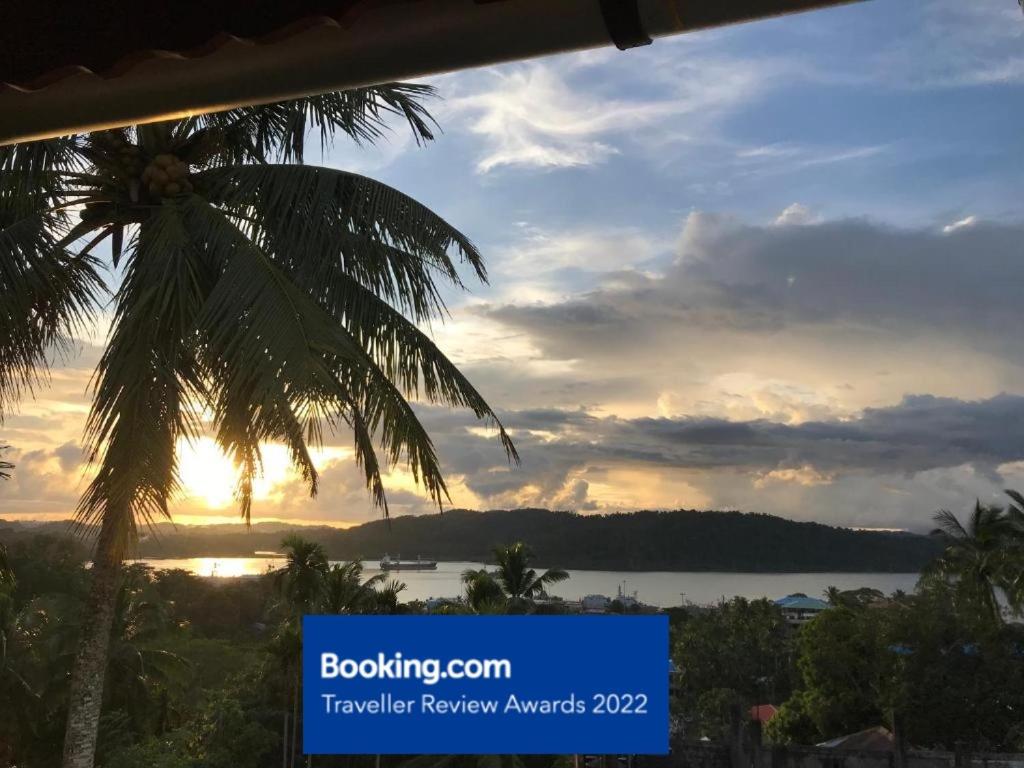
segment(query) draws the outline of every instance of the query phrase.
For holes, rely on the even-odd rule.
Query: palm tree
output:
[[[496,548],[494,552],[498,568],[496,576],[508,599],[513,603],[533,600],[545,593],[545,587],[569,579],[569,574],[564,570],[555,568],[547,570],[540,574],[528,565],[535,555],[525,543],[517,542],[508,547]]]
[[[0,413],[37,383],[52,349],[67,350],[76,331],[94,316],[109,291],[114,315],[108,343],[94,378],[94,399],[85,434],[95,473],[77,509],[78,524],[96,535],[89,599],[72,683],[63,764],[66,768],[92,767],[119,568],[141,525],[169,517],[168,504],[178,486],[175,443],[209,430],[241,471],[236,493],[244,520],[250,517],[253,478],[260,469],[262,442],[284,443],[313,495],[318,481],[310,450],[328,429],[348,428],[373,501],[387,514],[382,467],[402,461],[439,506],[448,496],[435,448],[407,398],[461,407],[494,424],[511,461],[516,451],[488,404],[419,327],[444,315],[442,284],[462,287],[459,263],[485,281],[483,259],[470,241],[436,214],[392,188],[356,174],[302,165],[307,131],[318,130],[323,148],[338,131],[359,142],[378,139],[391,115],[406,120],[418,142],[432,139],[432,123],[421,101],[432,92],[422,85],[387,85],[171,121],[0,148]],[[114,270],[104,281],[94,249],[109,240]]]
[[[539,574],[529,564],[534,555],[526,544],[518,542],[508,546],[493,549],[497,567],[495,571],[469,569],[463,573],[462,578],[467,590],[467,601],[477,612],[493,612],[499,601],[503,602],[505,611],[516,611],[524,609],[539,597],[545,594],[545,586],[569,579],[569,574],[561,569],[550,569]]]
[[[116,600],[110,647],[110,668],[106,679],[107,698],[113,708],[124,711],[140,732],[146,732],[158,718],[158,702],[165,697],[168,687],[179,678],[190,664],[186,659],[170,651],[154,647],[154,640],[167,631],[172,625],[168,607],[153,586],[150,570],[147,566],[137,564],[128,567],[121,581]]]
[[[0,587],[12,587],[16,585],[16,578],[13,570],[10,564],[7,548],[4,544],[0,543]]]
[[[287,611],[294,617],[300,618],[303,614],[312,612],[319,604],[324,592],[325,578],[329,567],[325,550],[321,544],[309,541],[293,534],[282,540],[282,547],[285,551],[286,563],[274,573],[275,583],[283,599]]]
[[[292,705],[289,765],[294,765],[298,744],[299,703],[301,698],[301,623],[303,615],[314,611],[321,603],[325,589],[325,580],[329,566],[323,545],[303,539],[296,534],[283,539],[282,545],[286,554],[286,564],[273,575],[288,615],[283,622],[279,635],[279,643]],[[287,713],[285,731],[287,737]]]
[[[14,468],[13,464],[7,461],[0,459],[0,479],[10,479],[10,471]],[[10,446],[0,444],[0,455],[2,455]],[[0,415],[2,415],[2,411],[0,411]]]
[[[1008,523],[1006,572],[1004,578],[1008,601],[1011,608],[1019,614],[1024,613],[1024,495],[1014,490],[1004,491],[1011,500],[1006,511]]]
[[[332,565],[323,575],[321,600],[318,605],[318,612],[330,614],[351,614],[375,611],[377,597],[377,587],[386,580],[385,574],[379,574],[364,581],[362,579],[363,565],[358,561]]]
[[[382,581],[374,586],[368,612],[380,614],[395,614],[398,610],[400,593],[406,590],[407,585],[399,580],[393,579]]]
[[[476,613],[499,613],[504,610],[506,601],[504,592],[501,585],[496,579],[495,574],[485,569],[467,569],[463,573],[461,578],[465,588],[465,597],[467,605]]]
[[[977,501],[967,526],[962,525],[953,513],[945,510],[939,512],[933,517],[939,526],[931,533],[943,542],[945,549],[932,568],[934,572],[948,579],[955,579],[959,590],[968,603],[980,610],[983,616],[996,623],[1002,622],[998,591],[1006,585],[1007,567],[1007,538],[1010,533],[1010,522],[1005,510],[997,506],[986,506]]]

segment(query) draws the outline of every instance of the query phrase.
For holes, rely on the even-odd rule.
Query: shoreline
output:
[[[697,574],[712,575],[716,574],[741,575],[805,575],[842,574],[850,575],[867,574],[908,576],[921,574],[921,570],[859,569],[840,569],[818,570],[796,569],[788,570],[706,569],[696,568],[674,569],[647,569],[625,566],[579,567],[581,566],[548,564],[538,561],[534,566],[539,569],[560,567],[566,570],[597,573],[611,573],[664,574]],[[249,555],[229,554],[194,554],[177,556],[165,555],[146,555],[130,558],[130,562],[170,560],[265,560],[283,559],[284,555],[253,554]],[[437,560],[439,565],[459,563],[492,568],[496,565],[480,560]],[[372,565],[378,561],[374,558],[363,558],[361,561],[368,570],[382,570]],[[433,573],[437,571],[412,569],[396,571],[394,573]],[[351,561],[341,558],[328,557],[330,563],[342,563]]]

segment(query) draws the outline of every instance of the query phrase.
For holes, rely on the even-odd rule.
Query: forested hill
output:
[[[937,554],[936,544],[926,537],[895,533],[855,531],[812,523],[800,523],[768,515],[733,512],[675,511],[588,515],[533,509],[484,512],[451,511],[440,515],[395,518],[389,526],[381,521],[334,533],[324,542],[336,557],[377,557],[384,552],[446,560],[489,561],[492,547],[522,539],[534,549],[541,565],[580,569],[698,571],[915,571]]]
[[[302,536],[321,542],[332,559],[378,559],[385,553],[442,560],[490,561],[493,547],[522,539],[536,551],[540,565],[576,569],[782,572],[815,571],[858,571],[905,572],[918,570],[937,553],[937,544],[924,536],[896,533],[857,531],[812,523],[802,523],[762,514],[685,511],[584,515],[535,509],[484,512],[454,511],[371,522],[345,530],[326,527],[295,527]],[[251,555],[257,551],[277,551],[288,526],[264,523],[247,532],[240,526],[160,526],[159,535],[141,542],[139,556],[155,557]],[[29,532],[21,526],[0,525],[0,540],[20,529],[20,536]]]

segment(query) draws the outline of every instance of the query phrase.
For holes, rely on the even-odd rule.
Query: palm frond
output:
[[[947,510],[941,510],[933,516],[933,519],[939,526],[930,533],[934,536],[945,537],[957,540],[961,540],[969,538],[968,532],[953,513]]]
[[[320,424],[347,421],[354,430],[357,457],[363,464],[375,501],[383,506],[383,489],[373,439],[377,439],[392,465],[403,458],[413,475],[439,504],[447,493],[433,444],[404,397],[350,334],[285,275],[258,245],[249,240],[214,207],[192,200],[189,219],[195,241],[205,243],[208,255],[219,265],[221,275],[196,323],[204,340],[205,368],[211,375],[211,396],[219,442],[248,469],[245,457],[258,450],[259,440],[283,440],[315,493],[316,470],[308,451],[307,441],[318,442]]]
[[[117,549],[122,552],[136,539],[138,522],[152,523],[156,518],[168,516],[167,503],[178,487],[175,445],[178,437],[193,438],[199,433],[193,404],[205,401],[205,386],[195,355],[194,321],[204,303],[209,280],[207,267],[185,230],[181,205],[168,201],[157,210],[128,246],[125,281],[118,295],[110,341],[97,369],[93,405],[87,423],[86,436],[90,446],[90,460],[98,462],[98,472],[79,503],[75,520],[80,527],[109,518],[115,523]]]
[[[1020,534],[1024,535],[1024,495],[1015,490],[1008,489],[1004,492],[1012,500],[1007,510],[1007,516],[1013,526],[1017,529]]]
[[[553,568],[544,572],[539,579],[542,584],[548,585],[562,582],[570,578],[570,574],[563,569]]]
[[[46,373],[51,352],[63,353],[69,350],[71,338],[92,316],[104,288],[97,271],[97,261],[89,255],[72,253],[62,242],[68,225],[62,213],[51,206],[50,195],[43,193],[23,194],[7,173],[0,173],[0,339],[0,418],[20,396]]]
[[[83,169],[85,161],[81,153],[82,143],[79,136],[65,136],[51,139],[0,146],[0,172],[12,172],[18,180],[18,188],[29,195],[51,187],[51,183],[56,174]]]
[[[360,175],[332,169],[287,165],[263,165],[212,169],[196,175],[196,182],[211,201],[226,208],[254,238],[303,284],[314,284],[315,278],[340,270],[418,321],[442,315],[445,307],[438,293],[439,280],[462,288],[457,262],[467,263],[479,280],[487,281],[482,257],[472,242],[438,215],[410,197],[386,185]]]
[[[329,148],[336,133],[343,133],[358,143],[373,142],[384,136],[388,129],[390,119],[395,117],[405,120],[418,144],[432,140],[437,127],[422,102],[437,95],[430,85],[394,83],[318,95],[272,104],[243,107],[203,116],[196,121],[205,129],[218,131],[228,139],[222,144],[227,153],[225,160],[230,163],[275,161],[303,162],[306,150],[305,141],[311,130],[318,133],[321,152]]]
[[[407,396],[424,396],[427,401],[471,409],[476,416],[495,426],[510,459],[518,460],[513,444],[495,413],[471,384],[416,325],[444,313],[438,281],[461,285],[456,258],[469,263],[479,279],[486,279],[481,257],[469,240],[428,209],[399,192],[364,177],[325,169],[283,166],[216,169],[200,176],[199,183],[208,185],[204,192],[226,207],[232,217],[304,293],[311,296],[353,335],[389,379],[395,382]]]
[[[1,458],[0,459],[0,479],[10,479],[10,471],[14,469],[14,464]],[[0,444],[0,458],[3,454],[11,446]]]

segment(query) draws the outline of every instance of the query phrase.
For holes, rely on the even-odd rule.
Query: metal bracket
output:
[[[649,45],[652,41],[643,26],[638,5],[638,0],[599,0],[600,9],[607,29],[611,39],[618,49],[622,50]]]

